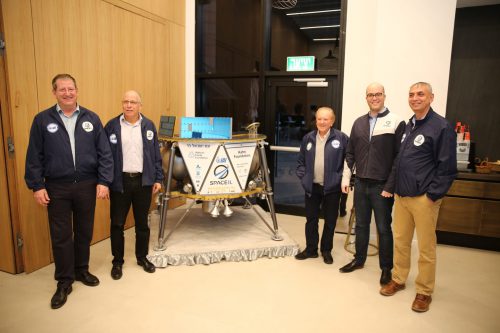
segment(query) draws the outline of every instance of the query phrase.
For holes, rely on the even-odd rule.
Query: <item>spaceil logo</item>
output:
[[[214,170],[214,176],[218,178],[219,179],[223,179],[227,177],[229,172],[228,169],[228,167],[224,165],[218,165]]]
[[[227,166],[225,165],[218,165],[214,170],[214,176],[219,179],[217,180],[213,180],[209,182],[210,186],[217,186],[215,185],[223,186],[232,185],[233,183],[231,179],[225,179],[228,175],[229,174],[229,170]]]

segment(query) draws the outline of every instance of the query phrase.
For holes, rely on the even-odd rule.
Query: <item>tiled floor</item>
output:
[[[438,267],[436,289],[430,311],[422,314],[411,311],[410,307],[414,297],[414,280],[417,257],[416,244],[413,245],[413,267],[406,289],[392,297],[383,297],[378,292],[379,267],[377,257],[370,257],[364,269],[348,274],[339,273],[338,268],[350,261],[352,255],[343,250],[344,234],[335,234],[334,265],[325,265],[321,258],[298,261],[291,257],[232,263],[226,262],[205,266],[170,266],[153,274],[146,273],[133,261],[133,247],[134,230],[127,230],[127,261],[122,279],[114,282],[109,275],[111,258],[109,239],[91,247],[91,271],[101,279],[99,287],[88,287],[76,282],[65,306],[57,310],[50,309],[49,303],[56,285],[53,279],[53,264],[33,273],[16,275],[0,273],[0,332],[245,332],[333,332],[338,331],[361,332],[500,332],[500,253],[449,246],[438,246]],[[303,246],[304,242],[304,222],[302,217],[278,215],[279,224],[293,238]],[[340,221],[339,230],[344,222]]]

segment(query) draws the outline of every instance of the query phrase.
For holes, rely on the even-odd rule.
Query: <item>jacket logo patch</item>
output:
[[[340,146],[340,141],[338,140],[333,140],[331,144],[333,148],[338,149]]]
[[[47,125],[47,129],[50,133],[54,133],[58,131],[58,125],[55,123],[51,123]]]
[[[82,123],[82,127],[86,132],[90,132],[93,131],[93,127],[92,123],[88,122],[90,121],[86,121]]]
[[[391,122],[392,124],[391,120],[387,120],[383,125],[383,127],[387,127],[387,128],[391,127]]]
[[[310,142],[309,142],[306,147],[306,150],[309,151],[312,147],[312,143]]]
[[[423,144],[425,141],[424,135],[420,134],[414,139],[414,144],[415,146],[419,146]]]
[[[151,141],[154,137],[154,135],[153,131],[149,130],[146,133],[146,138]]]
[[[117,136],[115,134],[111,134],[109,138],[110,142],[114,144],[117,144]]]

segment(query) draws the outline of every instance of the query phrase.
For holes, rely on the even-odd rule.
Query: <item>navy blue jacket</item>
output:
[[[143,159],[142,186],[150,186],[156,183],[161,183],[163,179],[162,161],[159,148],[157,133],[154,123],[150,120],[142,115],[141,128],[143,144]],[[114,162],[114,179],[111,185],[111,190],[116,191],[123,192],[123,160],[121,132],[120,118],[122,114],[110,120],[105,127],[106,134],[109,140]]]
[[[113,162],[109,145],[99,117],[93,112],[81,106],[75,127],[75,163],[73,159],[69,137],[63,122],[54,105],[54,106],[37,114],[33,121],[30,133],[30,138],[27,152],[25,168],[25,180],[28,187],[34,191],[45,188],[45,182],[75,182],[94,179],[100,184],[109,186],[113,179]]]
[[[433,201],[440,199],[446,194],[457,174],[456,147],[456,134],[446,119],[434,112],[431,108],[424,119],[416,121],[414,128],[412,116],[406,127],[399,152],[395,162],[396,182],[395,193],[401,196],[413,197],[425,194]]]
[[[345,156],[348,143],[348,136],[337,129],[331,128],[329,136],[325,144],[324,153],[325,158],[324,163],[324,195],[341,191],[341,183]],[[301,181],[301,183],[307,195],[311,196],[313,184],[315,156],[317,129],[305,135],[302,140],[298,161],[298,165],[296,170],[296,174]]]

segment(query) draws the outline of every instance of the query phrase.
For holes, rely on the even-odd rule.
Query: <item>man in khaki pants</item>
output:
[[[398,291],[405,288],[405,283],[409,273],[411,260],[411,246],[414,230],[416,230],[419,250],[418,273],[415,283],[417,293],[411,309],[419,313],[427,311],[432,300],[431,296],[434,290],[436,265],[436,235],[435,231],[442,198],[448,190],[457,174],[456,163],[456,134],[447,120],[433,111],[430,105],[434,98],[431,85],[425,82],[419,82],[412,85],[409,92],[409,104],[414,114],[407,124],[402,140],[398,156],[395,163],[396,180],[395,189],[395,210],[393,230],[394,242],[394,265],[391,282],[380,289],[380,293],[385,296],[392,296]]]

